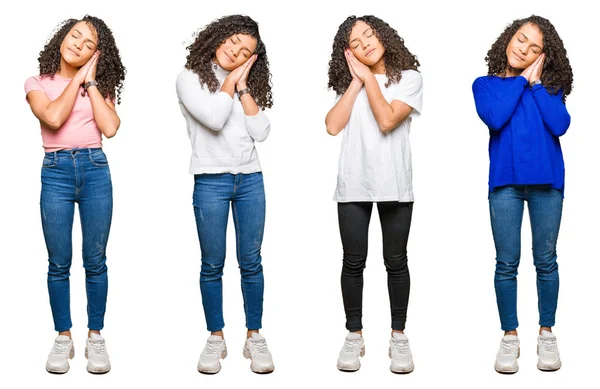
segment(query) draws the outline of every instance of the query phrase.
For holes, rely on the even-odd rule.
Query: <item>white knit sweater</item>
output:
[[[186,120],[188,134],[192,147],[192,153],[189,170],[191,174],[209,173],[213,174],[218,173],[246,174],[262,171],[254,143],[266,140],[270,130],[269,120],[261,109],[256,115],[252,116],[245,115],[241,102],[236,93],[232,99],[226,92],[209,93],[205,85],[201,85],[197,74],[190,70],[185,70],[177,76],[176,88],[181,111]],[[212,65],[218,81],[222,84],[229,72],[216,65]]]

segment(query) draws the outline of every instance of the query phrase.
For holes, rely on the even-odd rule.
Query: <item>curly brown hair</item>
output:
[[[97,49],[101,54],[98,59],[96,71],[96,81],[98,81],[98,88],[102,95],[114,100],[116,98],[119,105],[121,100],[120,96],[122,91],[126,70],[121,61],[118,49],[111,31],[103,21],[95,16],[85,15],[83,19],[69,19],[59,24],[55,31],[42,50],[38,59],[39,63],[39,71],[41,76],[47,75],[53,76],[60,70],[61,58],[60,47],[64,39],[74,25],[81,21],[85,22],[98,34],[98,42]],[[87,94],[84,88],[82,95]]]
[[[541,79],[542,83],[550,94],[556,94],[562,91],[562,98],[565,102],[567,95],[572,91],[573,77],[572,69],[565,49],[563,43],[554,26],[546,19],[539,16],[533,15],[527,18],[514,20],[502,33],[489,50],[485,59],[488,65],[488,75],[495,75],[504,76],[509,66],[506,54],[506,50],[509,43],[520,27],[527,23],[531,23],[539,28],[543,36],[543,52],[546,56],[544,62]]]
[[[397,83],[401,80],[402,74],[402,70],[416,70],[420,64],[416,56],[411,53],[405,46],[403,38],[398,35],[397,31],[382,20],[372,15],[368,15],[357,17],[353,15],[347,18],[339,27],[334,39],[331,59],[329,62],[329,77],[328,88],[332,88],[337,94],[343,94],[349,86],[352,80],[352,76],[348,67],[344,51],[349,47],[349,38],[353,27],[357,21],[363,21],[373,29],[376,36],[385,48],[384,59],[385,70],[389,81],[384,85],[387,87],[393,83]]]
[[[271,88],[271,74],[265,45],[260,36],[257,22],[248,16],[240,15],[229,15],[213,21],[197,33],[194,42],[186,48],[189,52],[185,68],[191,70],[198,75],[201,84],[205,84],[210,92],[214,93],[220,88],[220,84],[216,77],[212,68],[212,64],[217,48],[231,36],[237,34],[244,34],[254,37],[257,41],[257,46],[255,52],[258,56],[248,75],[247,84],[252,91],[256,104],[263,109],[272,107],[273,103]]]

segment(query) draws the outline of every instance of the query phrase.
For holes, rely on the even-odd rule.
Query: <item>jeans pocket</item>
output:
[[[102,149],[95,149],[97,150],[92,150],[90,153],[90,160],[93,165],[99,167],[104,167],[108,166],[108,161],[106,156]]]
[[[57,159],[58,159],[55,153],[46,153],[46,155],[44,156],[42,168],[51,168],[56,167],[57,163]]]

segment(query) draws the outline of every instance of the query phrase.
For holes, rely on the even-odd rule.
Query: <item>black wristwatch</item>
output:
[[[98,82],[94,80],[90,80],[84,84],[84,88],[86,91],[89,87],[96,86],[96,87],[98,86]]]

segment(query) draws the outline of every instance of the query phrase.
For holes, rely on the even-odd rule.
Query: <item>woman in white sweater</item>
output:
[[[264,338],[259,333],[261,325],[264,283],[260,254],[265,220],[265,199],[262,173],[254,142],[266,140],[271,126],[263,110],[272,106],[269,64],[265,46],[260,37],[257,23],[248,16],[230,15],[214,21],[199,32],[194,42],[188,47],[189,53],[184,71],[177,78],[176,87],[181,111],[185,118],[192,147],[190,170],[195,180],[193,202],[201,251],[200,287],[207,328],[211,333],[198,361],[198,371],[202,373],[217,373],[220,369],[220,360],[228,354],[223,336],[222,277],[226,251],[226,230],[230,204],[232,209],[236,233],[237,257],[240,269],[247,333],[243,355],[251,360],[251,370],[258,373],[269,373],[275,369]]]

